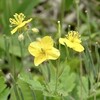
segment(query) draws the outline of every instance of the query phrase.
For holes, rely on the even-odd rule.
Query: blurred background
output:
[[[42,37],[46,35],[51,35],[55,40],[58,38],[57,33],[57,22],[60,21],[61,23],[61,35],[63,36],[67,33],[69,29],[72,30],[77,30],[82,36],[82,40],[91,47],[92,56],[93,56],[94,65],[98,66],[96,65],[98,64],[100,68],[100,66],[97,60],[96,59],[95,52],[94,48],[96,43],[98,44],[98,50],[97,48],[98,54],[96,55],[100,55],[100,0],[0,0],[0,75],[2,75],[2,74],[6,76],[9,74],[7,73],[13,73],[13,70],[11,66],[15,66],[10,63],[14,61],[14,63],[16,67],[16,74],[18,74],[22,68],[22,66],[21,62],[23,62],[24,69],[32,72],[38,74],[39,72],[37,68],[33,67],[33,59],[28,52],[27,47],[30,41],[29,40],[25,40],[24,43],[26,44],[22,47],[24,48],[25,46],[25,50],[23,51],[20,50],[19,43],[17,37],[19,36],[15,35],[16,39],[13,42],[13,48],[11,45],[11,32],[10,34],[11,29],[10,25],[9,18],[12,18],[15,13],[24,13],[26,17],[26,19],[30,18],[34,18],[33,19],[29,26],[33,28],[35,28],[34,27],[39,29],[39,33],[37,34],[31,32],[32,39],[35,40],[37,40],[34,38]],[[79,62],[77,56],[76,54],[76,57],[77,59],[72,59],[71,63],[70,61],[69,63],[76,66],[76,68],[78,63],[79,65]],[[63,52],[61,60],[62,58],[63,60],[65,56]],[[23,52],[23,58],[20,57],[22,57],[22,53],[20,52]],[[10,59],[10,57],[13,57],[14,59]]]

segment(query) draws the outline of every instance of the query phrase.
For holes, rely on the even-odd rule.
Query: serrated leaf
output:
[[[70,73],[70,68],[71,67],[67,66],[64,68],[64,70],[61,76],[60,77],[60,81],[61,81],[59,85],[58,92],[58,93],[64,95],[62,96],[67,96],[69,92],[70,93],[72,91],[75,86],[75,84],[76,74],[71,72]]]
[[[34,93],[30,87],[29,84],[28,84],[25,82],[21,80],[19,80],[18,83],[18,89],[19,87],[20,91],[19,90],[21,98],[23,98],[25,100],[34,100]],[[22,96],[21,97],[21,95],[22,95]]]
[[[30,85],[28,86],[31,86],[34,90],[38,90],[43,91],[44,90],[44,86],[36,79],[28,77],[27,73],[26,75],[24,74],[20,74],[19,79],[23,81],[28,84]]]

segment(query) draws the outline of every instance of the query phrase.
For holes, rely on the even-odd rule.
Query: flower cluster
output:
[[[50,36],[46,36],[42,38],[30,43],[28,49],[29,53],[34,56],[34,62],[35,66],[37,66],[45,61],[50,60],[54,60],[58,59],[58,58],[60,55],[60,51],[53,46],[54,44],[53,40]],[[59,43],[63,45],[67,45],[68,47],[73,49],[74,50],[78,52],[80,52],[84,51],[84,47],[81,44],[82,41],[81,41],[79,33],[75,31],[69,31],[67,35],[65,35],[65,38],[59,38]],[[22,13],[19,14],[15,13],[14,18],[11,18],[9,19],[11,24],[14,28],[11,32],[11,34],[13,34],[24,27],[28,23],[33,19],[31,18],[26,21],[24,20],[25,18],[24,14]],[[39,30],[35,28],[33,28],[32,31],[35,32],[39,32]],[[23,37],[21,34],[19,38],[23,39]]]

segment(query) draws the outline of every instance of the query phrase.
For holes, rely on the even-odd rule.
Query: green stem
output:
[[[16,85],[15,83],[14,85],[14,89],[15,95],[17,100],[20,100],[18,92]]]
[[[25,67],[24,66],[23,63],[23,41],[19,41],[20,50],[21,54],[21,61],[22,67],[21,68]]]
[[[79,0],[76,0],[76,8],[77,20],[77,29],[79,32],[79,23],[80,25],[79,16],[79,7],[78,3],[79,5]]]
[[[59,69],[58,68],[60,64],[60,58],[59,58],[56,64],[57,64],[56,69],[56,82],[55,89],[55,93],[57,91],[58,79],[58,75]],[[61,36],[61,25],[59,20],[58,22],[58,33],[59,39]],[[60,50],[60,42],[59,44],[59,52]]]
[[[13,45],[14,47],[13,43],[14,41],[13,40],[13,36],[11,36],[11,41],[12,53],[12,57],[11,58],[12,60],[13,72],[14,79],[16,79],[16,72],[15,61],[14,52]]]
[[[81,93],[80,100],[83,100],[82,87],[82,72],[83,74],[82,65],[82,59],[81,54],[79,55],[80,61],[80,76],[81,88]],[[79,26],[80,22],[79,17],[79,0],[77,0],[75,1],[76,5],[76,9],[77,19],[77,31],[79,31]]]
[[[31,38],[28,33],[27,31],[26,33],[27,37],[29,38],[30,42],[32,42]]]
[[[46,78],[47,74],[46,76],[45,71],[46,69],[43,68],[46,66],[40,66],[40,70],[42,74],[45,81],[46,86],[48,87],[47,90],[49,89],[49,92],[51,90],[48,84],[48,81],[49,83],[47,76]]]
[[[19,92],[21,97],[21,100],[24,100],[23,94],[20,88],[18,87]]]
[[[60,20],[61,22],[61,31],[62,29],[62,24],[64,16],[65,6],[65,0],[62,0],[61,5],[61,10],[60,8],[61,12]]]
[[[80,53],[79,57],[80,55],[80,77],[81,89],[81,95],[80,100],[83,100],[82,87],[82,76],[83,72],[82,67],[82,58]]]
[[[32,100],[38,100],[36,99],[36,95],[34,91],[34,90],[32,90],[32,94],[34,99]]]
[[[47,100],[47,98],[48,97],[44,96],[44,100]]]
[[[8,53],[9,49],[9,41],[8,41],[6,36],[4,34],[4,38],[5,50],[6,54],[5,54],[7,58],[8,63],[10,67],[12,66],[11,63],[11,57],[9,51]]]

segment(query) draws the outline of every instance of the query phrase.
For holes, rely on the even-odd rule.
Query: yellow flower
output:
[[[30,43],[30,44],[28,48],[29,51],[31,55],[32,55],[36,58],[34,58],[34,62],[35,66],[37,66],[43,62],[50,59],[52,60],[56,60],[60,55],[60,54],[59,50],[53,47],[53,41],[51,37],[50,36],[46,36],[41,39],[38,39],[37,41]]]
[[[85,48],[81,45],[81,41],[79,33],[75,31],[70,31],[69,30],[68,35],[67,34],[65,38],[60,38],[59,40],[60,44],[65,45],[65,44],[70,48],[71,48],[76,51],[78,52],[82,52],[84,49]]]
[[[16,13],[15,13],[14,18],[10,18],[9,20],[11,24],[11,26],[15,27],[11,32],[11,34],[13,34],[17,31],[19,30],[32,20],[32,18],[28,19],[30,20],[24,21],[25,17],[23,13],[18,14]]]

